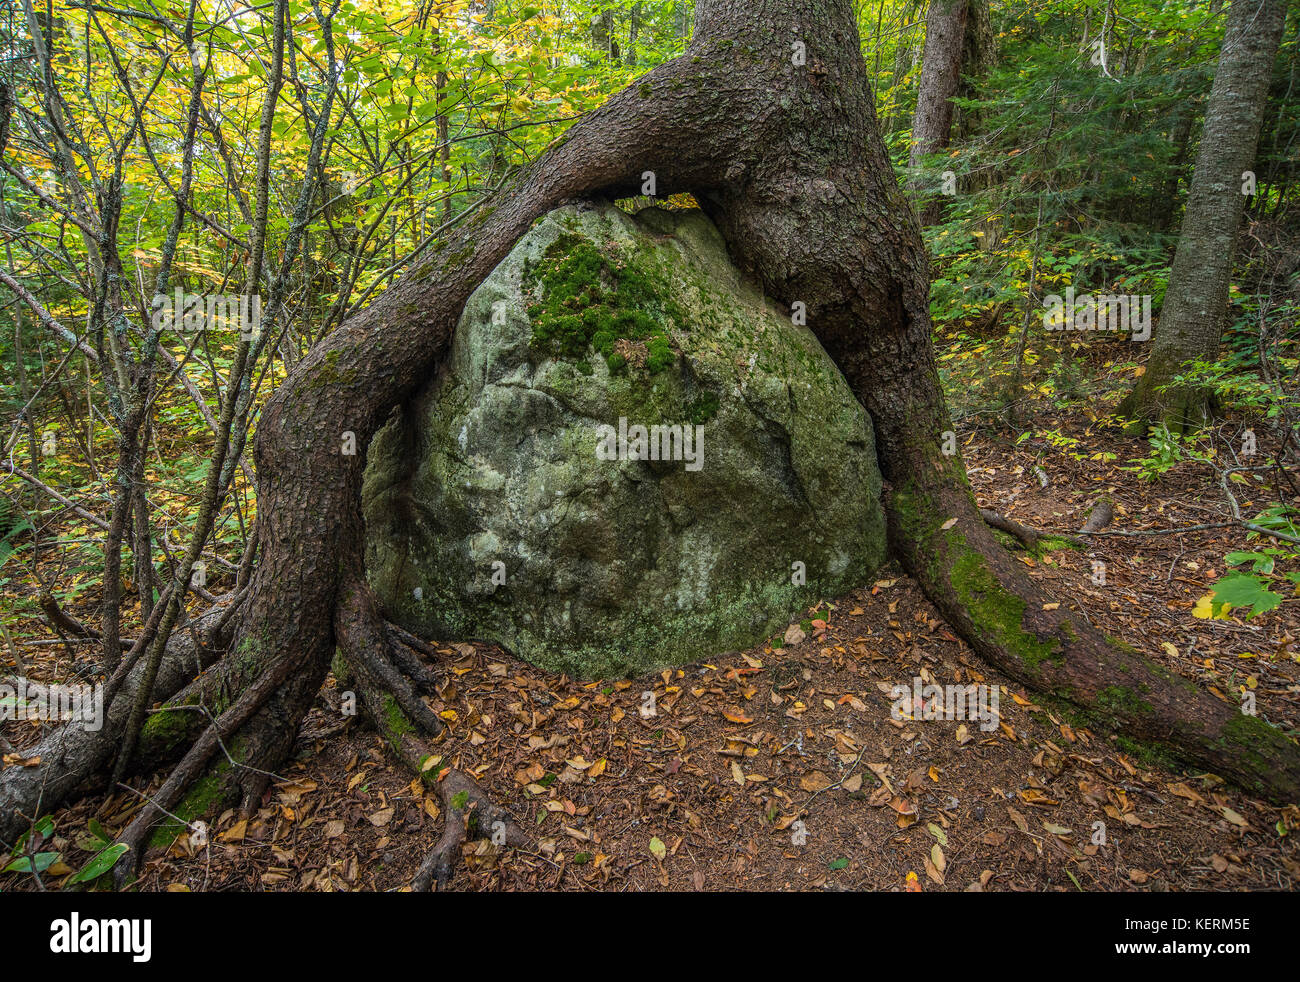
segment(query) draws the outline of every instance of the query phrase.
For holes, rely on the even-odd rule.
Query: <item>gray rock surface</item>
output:
[[[732,266],[719,233],[701,212],[651,209],[632,217],[609,205],[559,209],[535,225],[468,301],[447,366],[378,436],[370,449],[364,490],[369,575],[390,617],[424,637],[490,639],[537,666],[585,679],[642,673],[754,645],[824,601],[871,581],[886,548],[871,422],[811,332],[766,300]],[[609,261],[596,292],[612,307],[621,281],[649,284],[650,300],[639,294],[640,327],[650,322],[672,347],[671,364],[652,372],[655,343],[626,322],[613,360],[590,348],[556,357],[534,336],[544,310],[582,313],[584,297],[560,306],[565,294],[540,279],[582,248]],[[635,444],[620,459],[602,460],[597,452],[622,417],[627,427],[684,425],[700,436],[698,460],[638,460]]]

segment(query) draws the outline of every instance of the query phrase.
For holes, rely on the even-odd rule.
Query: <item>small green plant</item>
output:
[[[1249,565],[1249,570],[1239,569],[1225,575],[1216,582],[1212,589],[1211,614],[1216,617],[1228,609],[1245,611],[1248,619],[1280,606],[1285,598],[1271,588],[1290,582],[1292,593],[1300,593],[1300,569],[1278,570],[1278,564],[1300,567],[1300,545],[1288,547],[1267,547],[1254,552],[1237,551],[1225,555],[1227,565],[1243,567]],[[1300,510],[1281,504],[1274,504],[1255,517],[1250,524],[1295,537],[1300,535]],[[1263,534],[1251,531],[1247,539],[1259,540]]]
[[[9,856],[10,860],[0,872],[42,874],[55,869],[57,876],[69,873],[62,850],[42,848],[54,844],[55,821],[48,814],[40,819],[18,838]],[[78,838],[78,845],[88,850],[94,850],[95,854],[82,868],[67,879],[65,886],[90,883],[109,872],[129,847],[124,844],[115,844],[97,820],[91,818],[85,835]]]
[[[1131,465],[1119,469],[1136,474],[1143,482],[1154,483],[1183,461],[1194,460],[1208,463],[1211,458],[1197,447],[1196,438],[1173,433],[1163,424],[1151,432],[1148,441],[1152,449],[1145,458],[1130,458]]]

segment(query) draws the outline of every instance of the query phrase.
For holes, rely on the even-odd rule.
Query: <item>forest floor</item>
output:
[[[805,634],[644,678],[582,684],[555,677],[485,645],[447,645],[444,685],[432,704],[449,724],[440,762],[468,771],[536,837],[533,851],[501,850],[484,838],[467,845],[454,890],[826,890],[1145,891],[1294,889],[1300,878],[1300,809],[1270,807],[1206,775],[1131,753],[987,668],[948,630],[911,579],[887,567],[871,587],[808,610]],[[144,890],[402,890],[441,831],[437,805],[359,718],[341,718],[326,693],[308,719],[291,762],[254,817],[216,816],[208,846],[196,848],[186,837],[149,855],[139,885]],[[1016,554],[1049,595],[1078,602],[1092,622],[1234,704],[1249,687],[1263,716],[1289,731],[1300,727],[1300,597],[1254,620],[1196,618],[1192,611],[1244,533],[1219,529],[1164,534],[1092,536],[1087,548]],[[1147,485],[1119,468],[1148,448],[1069,409],[1035,416],[1033,426],[1087,442],[1087,455],[1038,441],[1014,445],[1007,431],[967,429],[960,439],[979,503],[1045,532],[1072,533],[1082,525],[1099,493],[1117,505],[1110,531],[1155,532],[1222,520],[1226,505],[1211,476],[1184,466]],[[940,685],[980,683],[999,687],[1000,725],[891,718],[892,688],[919,676]],[[116,834],[140,805],[139,793],[124,791],[79,802],[54,816],[72,867],[90,858],[84,831],[92,817]],[[19,748],[33,744],[39,724],[9,723],[3,732]],[[30,875],[0,875],[0,890],[35,889]],[[41,659],[68,659],[59,648],[43,647],[31,674],[42,677]],[[646,691],[655,693],[655,716],[641,716]],[[81,618],[94,620],[94,596],[87,592]],[[1094,582],[1094,561],[1105,562],[1105,586]],[[29,636],[48,637],[48,629],[33,620]],[[160,775],[134,784],[147,794]]]

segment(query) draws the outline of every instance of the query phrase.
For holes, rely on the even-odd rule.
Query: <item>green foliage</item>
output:
[[[1266,547],[1254,552],[1236,551],[1226,554],[1225,561],[1232,566],[1250,565],[1249,571],[1240,570],[1224,575],[1212,587],[1212,614],[1216,616],[1227,609],[1244,611],[1251,618],[1276,608],[1284,602],[1285,596],[1274,590],[1279,587],[1292,595],[1300,594],[1300,546],[1283,539],[1275,539],[1283,545]],[[1300,539],[1300,509],[1276,503],[1256,515],[1251,524]],[[1262,540],[1261,533],[1251,531],[1248,540]],[[1292,568],[1280,571],[1279,564]]]
[[[1162,425],[1151,432],[1147,440],[1152,449],[1145,458],[1132,458],[1129,465],[1120,469],[1136,474],[1143,482],[1154,483],[1180,463],[1189,460],[1208,461],[1208,454],[1197,449],[1197,438],[1171,432],[1166,426]]]

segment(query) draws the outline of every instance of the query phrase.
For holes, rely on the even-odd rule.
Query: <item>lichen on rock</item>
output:
[[[873,434],[868,417],[808,328],[795,325],[730,263],[721,236],[701,211],[644,210],[633,218],[608,205],[561,208],[534,226],[466,304],[447,366],[379,433],[370,449],[364,489],[368,574],[390,617],[424,637],[489,639],[531,663],[580,678],[602,678],[687,663],[759,642],[817,603],[870,581],[886,550]],[[692,427],[702,440],[698,470],[679,459],[598,459],[597,447],[622,419],[626,427]]]

